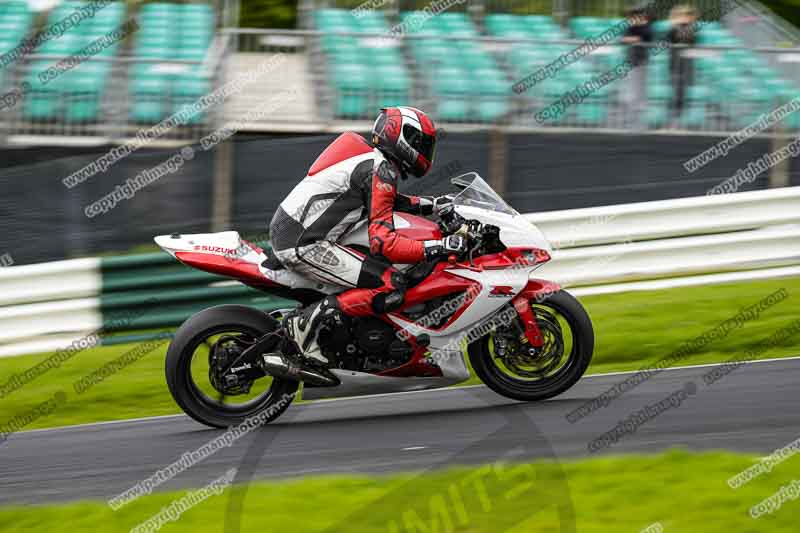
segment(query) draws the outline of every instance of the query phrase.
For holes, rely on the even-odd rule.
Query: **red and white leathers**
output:
[[[307,175],[281,203],[271,222],[270,229],[272,245],[276,255],[285,267],[318,280],[351,289],[337,295],[335,305],[348,316],[364,316],[384,311],[387,295],[403,293],[403,276],[392,267],[391,263],[416,263],[425,260],[425,243],[401,237],[395,230],[393,223],[394,210],[417,214],[431,214],[434,204],[430,199],[398,194],[397,188],[400,172],[396,165],[359,135],[349,132],[341,135],[314,162]],[[345,235],[368,222],[370,255],[339,244]]]

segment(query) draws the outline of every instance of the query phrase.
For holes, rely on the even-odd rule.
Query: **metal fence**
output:
[[[562,56],[587,44],[580,39],[550,40],[511,38],[448,36],[447,41],[420,35],[404,35],[390,39],[379,33],[323,33],[316,31],[261,30],[243,29],[233,31],[235,56],[287,53],[297,61],[292,68],[273,78],[268,93],[274,93],[287,86],[304,87],[313,97],[312,107],[289,114],[275,113],[262,119],[262,126],[283,122],[294,123],[301,131],[313,123],[332,129],[345,122],[371,120],[382,103],[396,98],[428,110],[442,123],[460,123],[468,127],[500,126],[527,129],[577,128],[622,130],[632,128],[656,131],[666,129],[702,132],[733,132],[787,103],[798,94],[800,83],[800,51],[782,48],[746,48],[728,45],[674,47],[659,43],[651,45],[649,64],[592,92],[581,87],[626,64],[630,46],[617,43],[596,47],[592,52],[519,92],[513,86],[549,63],[523,64],[525,54],[545,47],[561,51]],[[337,59],[324,50],[323,40],[332,37],[354,38],[364,55],[388,46],[398,50],[411,85],[402,94],[355,83],[356,77],[343,84]],[[470,71],[458,87],[441,90],[442,77],[458,75],[452,68],[452,55],[467,49],[488,55],[502,77],[502,87],[486,93],[476,88],[484,71]],[[781,120],[757,132],[766,135],[797,131],[800,126],[800,113],[790,113],[787,120]],[[539,120],[538,113],[573,93],[580,93],[556,120]],[[630,97],[636,82],[644,86],[644,101],[634,108]],[[476,109],[490,103],[503,111],[488,119],[480,117]],[[448,116],[443,111],[457,101],[466,111],[463,118]],[[342,111],[341,103],[357,97],[365,103],[361,109]],[[686,57],[688,69],[673,70],[671,55]],[[680,84],[685,95],[683,107],[675,105]],[[428,46],[424,59],[414,54],[413,50]],[[368,66],[362,71],[372,77],[381,75]]]
[[[616,38],[584,55],[518,92],[513,87],[552,62],[587,44],[580,39],[489,38],[480,11],[487,9],[517,11],[517,1],[456,4],[452,9],[468,9],[481,36],[447,35],[446,39],[404,32],[392,38],[380,33],[324,33],[312,30],[226,29],[217,34],[204,61],[162,60],[131,56],[128,52],[112,57],[92,57],[78,68],[90,71],[106,71],[101,83],[53,92],[23,86],[43,64],[63,59],[57,56],[32,55],[12,66],[2,88],[3,97],[17,102],[0,112],[0,139],[19,144],[31,141],[61,143],[122,143],[156,121],[142,120],[137,108],[178,110],[238,75],[250,72],[268,57],[283,56],[280,68],[222,104],[161,135],[159,140],[173,142],[195,141],[226,123],[234,123],[237,130],[296,132],[336,130],[371,121],[378,107],[406,102],[428,110],[441,122],[481,128],[501,126],[535,131],[562,128],[659,131],[664,129],[715,133],[736,131],[795,97],[800,86],[800,48],[753,48],[703,45],[680,51],[691,59],[689,70],[676,77],[671,69],[673,49],[659,45],[648,65],[590,91],[584,87],[600,76],[624,66],[630,50]],[[367,58],[384,49],[396,50],[405,84],[400,88],[381,88],[381,71],[374,69]],[[468,51],[488,57],[490,71],[499,74],[493,88],[481,89],[487,70],[458,66],[462,74],[455,73],[453,57]],[[333,38],[354,39],[357,68],[344,69],[325,43]],[[611,1],[595,2],[554,2],[546,9],[574,12],[617,11],[624,6]],[[137,83],[136,73],[146,66],[164,73],[166,82],[153,90]],[[797,115],[758,131],[767,135],[798,130]],[[202,70],[203,90],[188,90],[182,71]],[[218,21],[231,20],[236,3],[219,1]],[[541,119],[545,109],[571,98],[556,118]],[[403,6],[389,2],[386,22],[390,26],[398,20],[390,11]],[[529,58],[544,48],[556,51],[546,60]],[[682,85],[686,101],[678,113],[675,103]],[[35,113],[37,107],[57,110],[49,113]],[[638,87],[643,98],[632,98]],[[443,81],[456,80],[443,89]]]
[[[164,60],[134,57],[92,57],[77,68],[84,72],[100,72],[95,79],[88,77],[77,79],[75,83],[48,87],[31,80],[35,78],[43,62],[58,62],[64,57],[48,55],[31,55],[27,61],[15,66],[2,90],[10,104],[0,114],[0,132],[11,145],[37,139],[41,143],[67,144],[74,142],[100,144],[123,142],[136,136],[138,131],[151,127],[219,87],[222,80],[221,60],[209,65],[199,61]],[[161,134],[154,142],[194,140],[217,127],[220,120],[219,110],[212,109],[192,116],[190,120]],[[159,73],[162,79],[160,84],[149,87],[136,78],[136,72],[143,68]],[[202,72],[197,79],[206,89],[198,91],[185,90],[186,79],[181,75],[198,69]],[[147,113],[136,112],[143,109],[151,110]]]

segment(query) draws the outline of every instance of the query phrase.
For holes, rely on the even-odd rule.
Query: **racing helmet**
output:
[[[430,118],[422,111],[412,107],[400,106],[382,109],[374,124],[372,132],[372,144],[380,150],[384,155],[398,163],[403,171],[417,177],[422,177],[428,172],[433,164],[436,140],[436,129]]]

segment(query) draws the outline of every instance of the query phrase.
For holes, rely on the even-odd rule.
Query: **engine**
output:
[[[354,318],[349,328],[326,328],[320,331],[319,342],[325,356],[334,363],[332,367],[349,370],[367,372],[375,372],[396,367],[409,361],[413,353],[413,346],[397,337],[395,329],[388,324],[374,317]]]

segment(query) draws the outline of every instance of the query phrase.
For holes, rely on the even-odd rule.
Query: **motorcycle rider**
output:
[[[431,119],[423,112],[415,108],[402,106],[382,109],[374,124],[369,142],[355,132],[342,133],[313,163],[306,176],[281,203],[270,224],[271,243],[277,259],[288,269],[328,284],[338,285],[349,289],[287,316],[284,321],[288,335],[296,345],[298,355],[283,354],[302,369],[317,369],[325,373],[329,362],[322,352],[318,343],[320,329],[332,330],[346,326],[351,318],[385,313],[397,309],[402,303],[406,286],[403,274],[392,267],[392,263],[408,264],[434,260],[464,251],[466,244],[461,236],[452,235],[440,240],[417,241],[400,236],[395,230],[393,216],[394,211],[423,215],[443,215],[453,210],[450,197],[419,197],[400,194],[397,189],[398,181],[410,174],[418,178],[424,176],[433,164],[437,131]],[[364,223],[368,223],[369,255],[339,243],[344,237]]]

